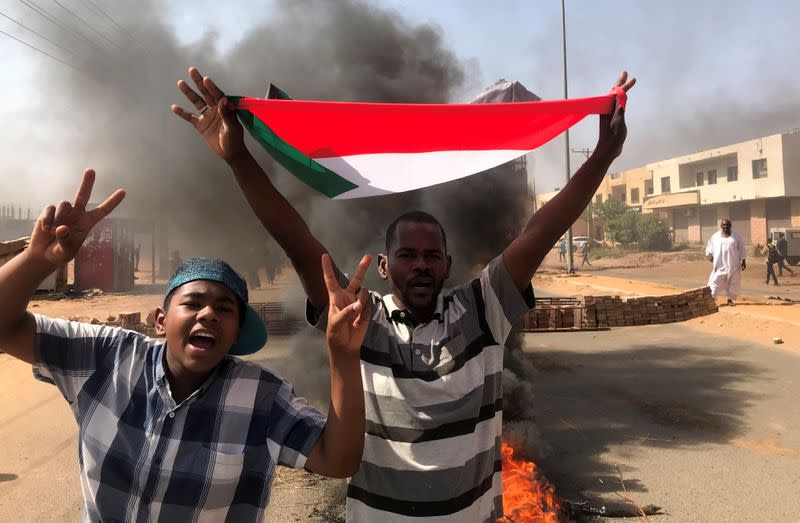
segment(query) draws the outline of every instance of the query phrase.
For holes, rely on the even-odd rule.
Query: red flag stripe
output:
[[[604,96],[568,100],[485,104],[388,104],[258,99],[245,97],[238,101],[237,107],[251,112],[284,140],[311,158],[328,158],[363,154],[404,153],[469,150],[512,150],[529,151],[545,143],[588,115],[610,113],[619,94],[612,93]]]

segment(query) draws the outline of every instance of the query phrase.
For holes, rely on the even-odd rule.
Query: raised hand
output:
[[[599,124],[599,136],[596,150],[615,159],[621,154],[627,131],[624,114],[625,109],[616,104],[613,114],[600,115]],[[628,73],[624,70],[620,75],[614,87],[615,88],[619,87],[626,93],[636,84],[636,78],[628,79]]]
[[[177,82],[178,88],[194,106],[199,114],[190,113],[177,105],[171,105],[171,111],[193,125],[198,132],[202,135],[210,149],[222,159],[230,163],[246,151],[242,126],[231,109],[227,105],[227,99],[224,94],[209,77],[203,77],[196,67],[190,67],[188,71],[189,75],[194,82],[200,94],[196,93],[183,79]]]
[[[118,189],[97,207],[90,211],[86,211],[86,206],[89,201],[95,179],[95,171],[87,168],[84,172],[83,178],[73,203],[62,201],[56,206],[50,205],[44,208],[37,220],[32,233],[29,248],[31,254],[39,257],[55,267],[64,264],[73,258],[94,226],[113,211],[125,197],[125,191]]]
[[[335,351],[343,351],[358,357],[370,320],[370,308],[367,301],[368,293],[361,285],[372,258],[369,254],[363,256],[355,273],[347,287],[343,289],[339,284],[329,254],[325,253],[322,257],[322,266],[324,279],[328,292],[329,299],[328,318],[326,336],[330,348]]]

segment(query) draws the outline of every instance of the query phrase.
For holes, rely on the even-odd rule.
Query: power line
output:
[[[58,0],[53,0],[57,5],[77,19],[86,26],[93,31],[103,38],[111,44],[119,48],[119,44],[115,42],[102,33],[87,22],[81,17],[71,10],[65,6]]]
[[[51,54],[16,37],[0,29],[0,33],[34,50],[51,58],[80,72],[84,72],[83,70],[67,62],[56,57]]]
[[[36,35],[62,50],[79,59],[83,61],[83,58],[67,48],[59,44],[42,34],[34,30],[22,23],[12,18],[1,11],[0,12],[0,16],[1,16],[11,21]]]
[[[17,0],[21,3],[53,24],[69,32],[74,36],[77,36],[85,40],[93,47],[98,50],[103,51],[94,41],[83,34],[61,23],[46,10],[43,8],[37,5],[31,0]]]
[[[84,0],[84,2],[91,6],[108,19],[115,26],[121,31],[127,35],[127,36],[135,41],[136,40],[130,32],[126,30],[123,26],[118,23],[108,14],[103,10],[95,3],[91,0]]]

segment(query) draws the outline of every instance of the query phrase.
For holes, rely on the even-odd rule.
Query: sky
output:
[[[623,154],[612,166],[612,171],[636,167],[651,162],[800,127],[800,41],[794,37],[800,20],[800,3],[792,1],[682,0],[666,2],[566,0],[569,97],[595,96],[606,92],[624,68],[639,80],[630,94],[627,114],[629,134]],[[3,72],[3,105],[0,110],[5,125],[0,126],[0,204],[12,203],[36,210],[48,202],[70,196],[82,166],[102,165],[110,170],[136,166],[113,166],[115,144],[103,139],[103,129],[127,122],[126,104],[103,93],[103,82],[76,97],[75,76],[82,74],[0,33],[0,66]],[[499,78],[517,80],[544,99],[563,98],[560,1],[394,0],[366,0],[369,9],[389,10],[409,28],[428,27],[440,36],[439,47],[448,52],[463,74],[447,94],[451,102],[466,102]],[[36,0],[32,4],[49,13],[61,26],[29,8],[31,0],[1,0],[0,12],[60,43],[62,50],[0,15],[0,29],[70,63],[77,63],[76,55],[92,56],[79,32],[90,37],[113,61],[114,53],[126,53],[126,34],[135,34],[149,45],[140,25],[145,17],[126,4],[104,0]],[[265,26],[280,30],[281,46],[273,45],[276,54],[292,48],[292,27],[281,27],[282,20],[298,25],[298,16],[284,17],[287,1],[225,2],[175,0],[154,3],[157,22],[171,30],[178,45],[190,47],[194,56],[213,55],[221,63],[236,63],[238,53],[254,49],[251,32]],[[529,176],[537,191],[546,192],[563,185],[565,177],[563,137],[529,155]],[[571,130],[572,149],[593,148],[597,138],[596,116],[589,118]],[[299,70],[311,63],[324,78],[326,65],[307,57],[299,44],[291,59]],[[160,140],[160,133],[172,133],[171,123],[141,127],[143,142]],[[173,100],[153,100],[153,108],[168,113],[168,103],[182,103],[177,90]],[[294,3],[291,11],[313,10],[322,1],[308,0]],[[281,83],[281,77],[263,77],[264,90],[239,94],[262,97],[269,82]],[[169,87],[186,72],[176,66],[172,76],[162,80]],[[584,160],[579,152],[570,157],[573,173]],[[101,33],[94,33],[68,11],[81,15]],[[259,70],[253,70],[248,85],[260,84]],[[236,84],[237,78],[225,78],[227,85]],[[261,47],[258,52],[269,55],[273,50]],[[148,92],[136,95],[146,101]],[[145,63],[140,74],[149,74]],[[345,29],[358,32],[356,24]]]

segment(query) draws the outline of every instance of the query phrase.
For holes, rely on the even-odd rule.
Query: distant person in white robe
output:
[[[715,299],[720,295],[727,296],[727,305],[734,305],[734,299],[739,296],[741,285],[741,271],[746,269],[746,256],[744,243],[740,236],[731,230],[731,222],[728,218],[720,221],[720,230],[710,237],[705,250],[706,257],[712,262],[712,271],[709,277],[708,284]]]

